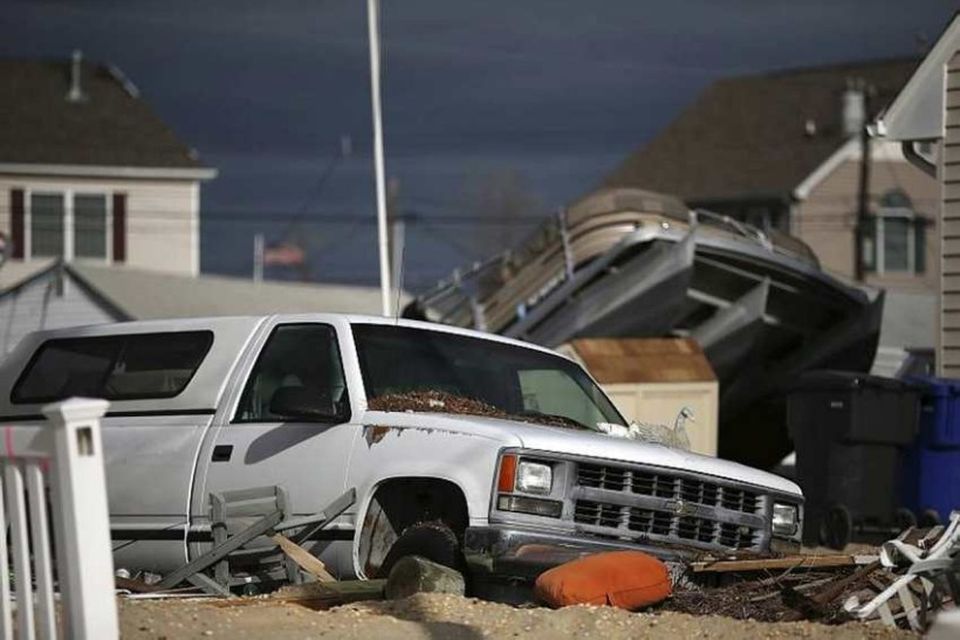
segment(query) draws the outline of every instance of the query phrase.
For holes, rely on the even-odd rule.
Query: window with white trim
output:
[[[865,223],[863,242],[863,253],[866,269],[877,274],[894,273],[920,274],[925,272],[926,234],[926,220],[915,211],[909,197],[900,188],[886,192],[880,199],[879,205]]]
[[[63,195],[58,193],[48,193],[36,192],[31,194],[30,203],[30,248],[31,257],[59,257],[64,255],[64,232],[65,212]]]
[[[68,260],[79,259],[110,260],[112,234],[108,194],[92,192],[72,191],[38,191],[29,193],[26,225],[29,235],[26,241],[27,250],[25,258],[60,257]]]

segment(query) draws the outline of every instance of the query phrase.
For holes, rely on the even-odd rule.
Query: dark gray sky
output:
[[[957,6],[950,0],[675,0],[671,2],[636,0],[382,0],[387,173],[399,180],[399,207],[422,215],[411,232],[407,254],[407,282],[415,289],[509,238],[529,232],[529,224],[497,229],[450,222],[449,216],[475,213],[476,194],[504,184],[519,186],[538,204],[529,215],[542,215],[586,191],[631,150],[650,138],[712,81],[720,77],[781,68],[919,54],[921,39],[934,40]],[[301,209],[307,212],[296,232],[311,248],[311,274],[314,279],[373,282],[377,274],[370,152],[369,83],[364,0],[209,0],[203,1],[5,0],[0,16],[0,56],[63,57],[80,47],[89,59],[114,62],[135,82],[154,109],[221,174],[202,191],[204,271],[249,274],[253,233],[261,230],[271,241],[282,237],[288,219]],[[354,155],[339,165],[319,194],[314,185],[344,133],[353,137]],[[317,223],[317,216],[347,216],[351,223]]]

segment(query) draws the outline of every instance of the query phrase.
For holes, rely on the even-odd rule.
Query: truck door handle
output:
[[[222,462],[229,461],[231,457],[233,449],[233,445],[216,445],[213,451],[211,461],[214,462]]]

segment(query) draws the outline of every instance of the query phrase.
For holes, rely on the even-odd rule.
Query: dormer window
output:
[[[899,189],[894,189],[883,194],[879,200],[879,205],[867,222],[863,238],[864,248],[863,254],[867,270],[878,274],[893,273],[921,274],[925,272],[926,234],[926,220],[915,212],[912,202],[905,192]]]
[[[29,250],[27,258],[53,257],[68,259],[81,259],[109,260],[110,234],[108,198],[106,194],[85,192],[56,192],[34,191],[30,193],[27,215],[29,235],[26,244]]]

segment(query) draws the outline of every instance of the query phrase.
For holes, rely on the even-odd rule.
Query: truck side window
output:
[[[132,400],[174,397],[184,390],[202,363],[213,342],[213,334],[210,330],[53,339],[45,342],[38,349],[13,389],[12,400],[15,404],[47,402],[77,396],[104,398],[110,400]]]
[[[338,413],[345,416],[349,414],[349,400],[335,330],[327,325],[311,324],[288,324],[278,326],[268,339],[260,354],[243,391],[234,422],[246,422],[283,421],[289,417],[272,413],[270,407],[275,394],[289,388],[297,388],[319,399],[328,399],[335,405]]]

